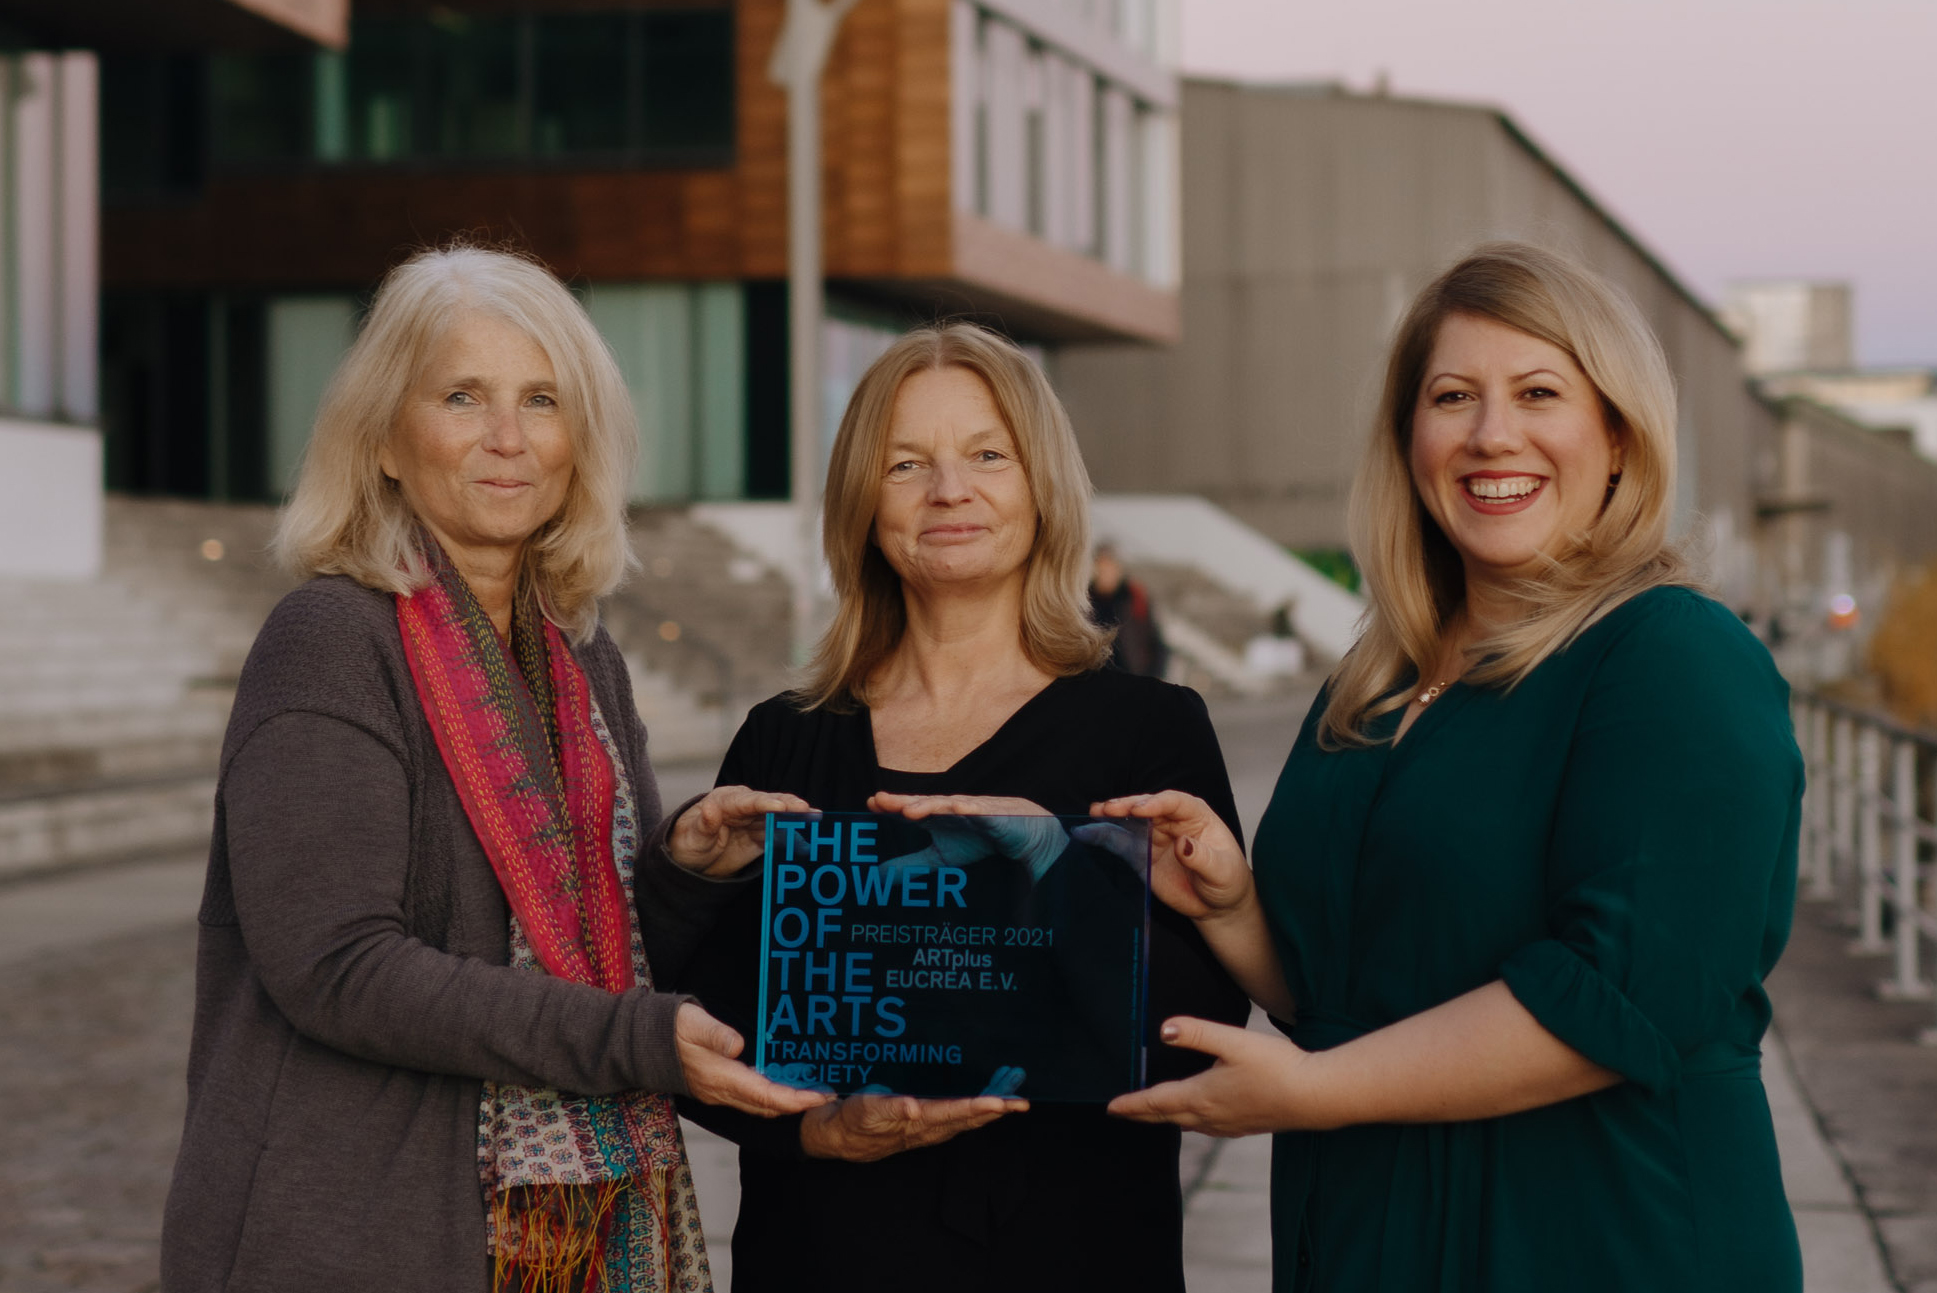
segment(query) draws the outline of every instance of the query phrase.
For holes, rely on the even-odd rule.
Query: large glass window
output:
[[[216,60],[210,71],[209,92],[212,114],[226,124],[224,147],[231,156],[252,161],[298,155],[307,147],[304,127],[309,93],[307,57],[303,55],[271,55],[252,58]]]
[[[214,164],[233,170],[319,165],[552,160],[575,163],[724,165],[730,162],[733,139],[733,26],[730,8],[713,7],[576,13],[468,14],[439,8],[428,15],[355,17],[346,53],[219,55],[209,61]]]
[[[635,15],[559,15],[539,24],[535,36],[536,81],[534,111],[534,147],[544,156],[624,151],[630,139],[640,139],[641,87],[636,62],[641,52],[629,38]]]
[[[427,32],[415,22],[379,21],[355,23],[351,52],[344,58],[343,75],[317,87],[324,97],[318,116],[341,116],[348,124],[348,157],[375,162],[402,160],[416,153],[416,106],[420,39]],[[218,157],[227,125],[227,121],[218,121]],[[341,104],[329,100],[340,94]]]
[[[1056,247],[1083,254],[1159,287],[1174,286],[1178,271],[1176,114],[1118,76],[1085,60],[1083,53],[1041,37],[1005,5],[999,12],[984,0],[951,0],[951,66],[958,102],[951,118],[954,205]],[[1131,20],[1141,50],[1169,0],[1138,0]],[[1093,23],[1119,11],[1100,1],[1075,15]]]
[[[586,298],[587,310],[610,346],[632,395],[642,443],[632,497],[642,501],[739,498],[746,493],[747,362],[745,297],[736,283],[595,284]]]
[[[730,150],[732,142],[733,43],[731,13],[698,11],[637,15],[646,32],[638,43],[641,57],[640,85],[643,101],[641,146],[649,150]]]
[[[523,53],[531,42],[531,18],[487,18],[435,11],[429,21],[422,58],[424,74],[419,88],[428,130],[419,132],[418,146],[429,155],[459,158],[519,157],[528,154],[529,78],[522,74]]]

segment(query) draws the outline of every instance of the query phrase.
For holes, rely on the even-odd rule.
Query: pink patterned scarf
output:
[[[591,727],[589,683],[555,626],[541,615],[531,595],[516,598],[509,650],[462,578],[433,542],[428,544],[434,579],[415,594],[396,598],[403,642],[419,698],[471,824],[540,962],[552,975],[618,993],[634,986],[623,892],[612,860],[610,829],[614,789],[613,768]]]
[[[433,539],[422,540],[434,579],[415,594],[396,597],[400,628],[416,691],[467,815],[512,910],[512,962],[615,993],[652,984],[629,898],[615,843],[629,852],[638,847],[631,793],[616,781],[617,750],[599,730],[588,680],[555,626],[543,617],[529,592],[516,597],[509,643],[500,637],[473,593]],[[494,1290],[711,1290],[689,1171],[670,1099],[641,1091],[593,1098],[486,1083],[482,1132],[542,1118],[572,1146],[557,1159],[503,1153],[484,1135],[482,1169],[492,1202],[487,1224],[493,1250]],[[615,838],[615,805],[623,806],[627,838]]]

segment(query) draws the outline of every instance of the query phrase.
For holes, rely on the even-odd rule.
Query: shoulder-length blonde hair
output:
[[[320,405],[296,486],[281,516],[272,547],[280,562],[299,575],[345,574],[370,587],[408,595],[429,578],[415,539],[417,520],[400,489],[379,467],[379,450],[394,432],[407,394],[447,329],[467,312],[487,312],[512,324],[544,350],[555,371],[559,399],[573,438],[573,473],[562,508],[526,542],[521,582],[529,582],[547,616],[580,643],[597,628],[597,600],[616,587],[634,561],[627,536],[626,509],[637,451],[637,434],[629,394],[607,344],[575,298],[548,269],[525,255],[461,243],[416,253],[385,276],[357,338],[335,372]]]
[[[907,624],[901,581],[872,539],[894,402],[905,380],[918,372],[960,367],[984,381],[1015,440],[1037,513],[1037,529],[1025,577],[1020,632],[1022,650],[1037,667],[1061,677],[1098,669],[1108,657],[1110,636],[1090,620],[1087,592],[1089,553],[1089,499],[1093,491],[1067,414],[1039,367],[1011,341],[971,323],[953,322],[919,328],[901,337],[865,372],[847,407],[831,454],[822,521],[823,546],[838,597],[837,610],[794,697],[801,708],[847,709],[867,702],[867,680],[898,646]]]
[[[1481,245],[1424,289],[1398,327],[1388,362],[1379,412],[1352,491],[1349,528],[1369,599],[1363,634],[1333,674],[1319,738],[1327,748],[1367,744],[1370,721],[1405,705],[1410,693],[1396,690],[1432,668],[1446,624],[1465,604],[1464,576],[1458,553],[1422,503],[1410,471],[1412,422],[1440,324],[1456,313],[1489,318],[1566,351],[1595,386],[1620,450],[1620,470],[1595,521],[1583,533],[1565,536],[1561,549],[1542,554],[1545,570],[1515,587],[1525,612],[1512,623],[1483,625],[1466,681],[1511,687],[1612,609],[1651,586],[1693,583],[1684,559],[1666,542],[1674,495],[1676,400],[1673,378],[1654,334],[1625,294],[1568,257],[1529,244],[1502,242]]]

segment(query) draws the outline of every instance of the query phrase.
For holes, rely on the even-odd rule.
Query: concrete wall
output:
[[[63,579],[88,579],[97,574],[101,566],[103,516],[101,435],[96,429],[0,419],[0,461],[7,465],[0,473],[0,575]]]
[[[1754,455],[1768,418],[1745,388],[1735,343],[1700,304],[1501,115],[1485,107],[1187,80],[1183,106],[1184,341],[1178,348],[1086,347],[1060,351],[1054,368],[1100,490],[1201,493],[1281,542],[1296,547],[1343,547],[1345,498],[1373,406],[1389,333],[1412,295],[1464,250],[1485,239],[1517,237],[1575,253],[1630,292],[1660,334],[1681,385],[1685,445],[1682,520],[1742,537],[1752,531]]]

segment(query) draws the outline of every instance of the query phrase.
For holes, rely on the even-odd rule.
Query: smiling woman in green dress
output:
[[[1113,801],[1099,810],[1154,820],[1160,897],[1194,918],[1228,969],[1276,1019],[1288,1040],[1181,1017],[1165,1024],[1165,1039],[1219,1057],[1207,1073],[1119,1098],[1112,1112],[1227,1135],[1273,1131],[1274,1287],[1279,1290],[1799,1290],[1800,1261],[1758,1065],[1771,1010],[1762,985],[1790,929],[1801,775],[1779,674],[1736,616],[1698,592],[1666,536],[1673,497],[1675,392],[1658,344],[1629,301],[1576,264],[1532,246],[1480,247],[1424,290],[1397,332],[1374,436],[1354,494],[1354,538],[1370,601],[1364,635],[1330,679],[1296,741],[1254,845],[1255,877],[1215,813],[1178,792]]]

